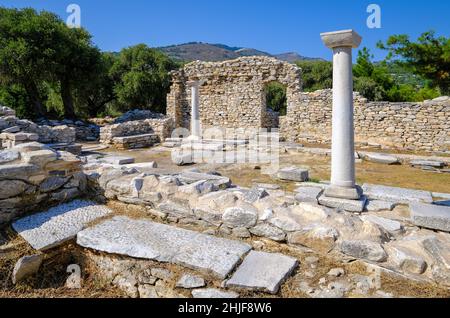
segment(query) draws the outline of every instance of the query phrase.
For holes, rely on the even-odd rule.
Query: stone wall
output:
[[[61,123],[56,124],[52,126],[48,125],[39,125],[29,120],[16,118],[14,111],[8,107],[0,106],[0,132],[2,132],[0,139],[4,141],[4,148],[12,147],[17,144],[30,141],[35,141],[37,140],[42,143],[72,143],[76,141],[77,129]],[[22,134],[21,136],[13,136],[13,134]],[[34,134],[31,136],[26,136],[23,134]],[[36,140],[34,135],[38,135]]]
[[[114,144],[114,138],[134,136],[149,134],[153,134],[159,136],[159,142],[163,142],[167,138],[171,136],[173,128],[173,120],[170,118],[164,118],[162,119],[150,119],[131,121],[110,125],[106,125],[100,129],[100,142],[104,144]]]
[[[202,62],[198,61],[188,64],[181,70],[172,72],[172,83],[171,90],[167,98],[167,114],[174,119],[176,127],[190,128],[191,111],[191,91],[188,82],[200,80],[204,82],[200,89],[200,114],[202,126],[206,128],[210,127],[223,128],[265,128],[277,121],[272,114],[267,115],[265,88],[268,83],[276,81],[286,86],[288,103],[297,99],[302,87],[301,76],[301,70],[294,65],[273,58],[263,57],[243,57],[235,60],[220,62]]]
[[[25,214],[67,201],[79,196],[85,191],[86,183],[86,177],[81,171],[81,162],[77,157],[69,153],[61,151],[55,151],[42,144],[34,142],[35,143],[22,144],[9,150],[0,151],[0,226],[5,224]]]
[[[413,103],[369,102],[358,93],[354,93],[355,113],[355,124],[356,142],[365,143],[374,143],[391,148],[403,149],[419,151],[450,151],[450,124],[448,120],[450,116],[450,98],[444,97],[419,103]],[[331,139],[332,89],[307,93],[298,94],[298,99],[288,104],[287,115],[280,118],[280,136],[288,141],[316,143],[329,143]]]

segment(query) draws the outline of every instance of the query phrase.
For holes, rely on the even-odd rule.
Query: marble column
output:
[[[331,185],[325,192],[326,197],[356,200],[360,199],[362,192],[360,187],[356,186],[355,173],[354,121],[353,93],[352,50],[360,45],[362,39],[357,33],[352,30],[345,30],[343,31],[330,32],[321,34],[322,40],[327,47],[333,50],[333,100],[332,123],[332,160]]]
[[[193,140],[197,140],[201,139],[201,134],[200,115],[199,104],[200,106],[199,99],[199,88],[201,84],[198,80],[194,82],[190,82],[189,84],[191,87],[191,135],[189,139]]]

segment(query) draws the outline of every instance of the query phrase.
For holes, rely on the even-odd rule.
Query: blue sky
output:
[[[0,5],[10,7],[30,7],[48,10],[56,13],[66,20],[67,16],[66,7],[73,2],[81,6],[82,25],[92,33],[95,44],[103,50],[118,51],[124,47],[140,43],[145,43],[153,47],[196,41],[212,43],[221,43],[233,46],[250,47],[273,53],[295,51],[306,56],[330,59],[332,53],[321,44],[319,33],[333,30],[353,28],[363,36],[363,46],[370,48],[377,59],[383,58],[385,53],[375,48],[377,40],[385,40],[391,34],[407,33],[414,39],[425,30],[435,29],[439,35],[450,36],[450,1],[444,0],[341,0],[337,1],[325,0],[142,0],[0,0]],[[372,3],[380,5],[382,12],[382,29],[369,29],[366,25],[368,14],[365,9]]]

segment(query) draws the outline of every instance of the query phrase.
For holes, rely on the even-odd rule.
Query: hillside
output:
[[[207,61],[221,61],[238,58],[244,56],[269,56],[277,58],[281,60],[287,61],[292,63],[299,60],[316,60],[316,58],[310,58],[302,56],[298,53],[292,52],[274,55],[266,52],[251,48],[232,47],[222,44],[213,44],[197,42],[193,42],[189,43],[157,48],[174,59],[182,61],[192,61],[196,60]]]

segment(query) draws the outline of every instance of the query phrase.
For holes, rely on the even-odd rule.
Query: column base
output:
[[[331,198],[335,198],[353,200],[358,200],[362,197],[363,192],[362,188],[358,186],[351,188],[342,187],[331,185],[325,190],[324,195]]]
[[[334,208],[345,211],[350,212],[360,213],[364,211],[367,203],[367,199],[363,194],[360,198],[356,200],[352,199],[353,200],[346,199],[329,197],[325,195],[321,195],[318,199],[319,204],[330,208]]]
[[[201,137],[193,135],[190,136],[185,140],[190,141],[200,141],[201,139]]]

